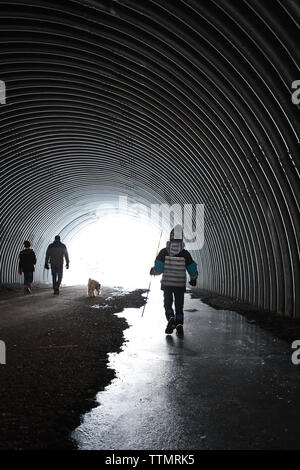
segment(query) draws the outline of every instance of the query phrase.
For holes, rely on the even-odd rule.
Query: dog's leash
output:
[[[147,294],[146,301],[143,308],[142,314],[141,316],[143,317],[145,309],[147,303],[150,290],[151,286],[152,278],[152,276],[150,276],[150,280]],[[157,257],[159,250],[162,234],[162,229],[161,231],[159,241],[156,254],[155,258]]]

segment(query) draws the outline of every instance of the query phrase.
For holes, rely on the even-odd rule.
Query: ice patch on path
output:
[[[112,297],[124,296],[130,293],[129,292],[128,290],[125,290],[121,288],[118,287],[113,289],[116,291],[112,293]]]
[[[103,305],[96,304],[90,307],[91,308],[102,309],[109,308],[111,307],[107,304]]]

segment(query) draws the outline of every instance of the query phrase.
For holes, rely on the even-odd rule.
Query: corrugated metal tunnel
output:
[[[100,203],[114,201],[119,195],[127,196],[131,203],[205,204],[205,242],[202,248],[193,252],[201,273],[198,286],[284,315],[300,316],[299,271],[299,104],[292,102],[292,83],[300,78],[299,3],[295,0],[260,1],[256,0],[55,0],[1,0],[0,78],[6,85],[6,103],[0,104],[1,186],[1,283],[17,282],[17,254],[25,238],[32,240],[41,260],[36,276],[42,281],[43,257],[47,244],[58,231],[67,241],[82,228],[95,220]]]

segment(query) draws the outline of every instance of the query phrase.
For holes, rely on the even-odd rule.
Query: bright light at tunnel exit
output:
[[[161,233],[160,229],[137,219],[123,215],[110,215],[102,218],[97,222],[90,225],[77,234],[68,245],[70,261],[70,269],[64,271],[64,283],[70,285],[87,284],[89,277],[97,280],[104,286],[120,286],[126,289],[147,288],[150,280],[149,271],[153,265]],[[163,233],[159,249],[164,248],[166,240]]]

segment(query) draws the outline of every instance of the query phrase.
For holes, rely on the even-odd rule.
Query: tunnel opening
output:
[[[110,214],[102,217],[96,222],[90,224],[70,238],[68,245],[68,249],[71,262],[71,269],[65,273],[65,280],[66,285],[86,284],[89,277],[97,280],[104,286],[118,286],[126,289],[147,288],[149,283],[149,271],[154,261],[155,255],[160,239],[160,229],[136,217],[119,214]]]

